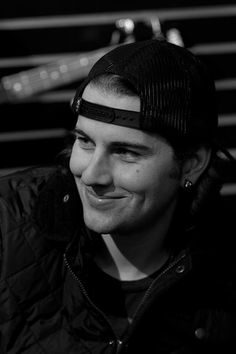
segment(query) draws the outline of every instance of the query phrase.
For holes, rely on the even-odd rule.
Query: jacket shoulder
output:
[[[22,171],[6,176],[0,178],[0,259],[4,260],[5,267],[7,270],[7,274],[16,272],[27,261],[31,264],[37,258],[43,256],[51,249],[63,249],[72,238],[78,225],[82,219],[82,213],[80,210],[80,201],[73,177],[67,168],[60,166],[50,167],[38,167]],[[20,267],[16,264],[18,259],[21,264]],[[15,257],[15,262],[12,262],[12,257]],[[32,252],[33,256],[29,256]]]
[[[0,217],[1,223],[6,220],[7,216],[16,222],[26,217],[30,214],[40,192],[44,187],[49,179],[54,175],[56,175],[59,171],[58,167],[54,166],[46,166],[44,167],[36,167],[23,170],[15,172],[15,173],[0,177]]]

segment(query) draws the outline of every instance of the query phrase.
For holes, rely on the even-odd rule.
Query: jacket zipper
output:
[[[121,340],[117,339],[109,320],[106,316],[96,305],[90,298],[83,284],[79,278],[74,272],[71,267],[67,259],[66,254],[65,252],[64,255],[63,254],[65,264],[72,276],[78,283],[81,289],[81,290],[91,305],[93,307],[98,311],[108,324],[114,337],[114,341],[109,341],[116,344],[116,351],[114,351],[118,354],[119,353],[123,343]]]
[[[133,317],[134,320],[142,307],[143,307],[152,291],[153,287],[168,271],[176,266],[181,260],[185,258],[186,254],[184,253],[183,255],[174,261],[158,275],[158,277],[154,279],[145,293],[142,299],[137,307]]]
[[[160,279],[162,277],[171,269],[175,267],[178,263],[186,257],[186,253],[184,252],[181,256],[174,261],[159,274],[157,278],[154,279],[145,293],[142,299],[137,307],[133,316],[133,320],[136,318],[141,309],[145,304],[148,298],[152,291],[153,287]],[[134,330],[134,325],[133,327],[131,323],[130,330],[132,327],[132,331],[129,331],[129,335],[122,341],[117,340],[117,349],[116,353],[118,354],[122,349],[123,348],[123,344],[128,342],[128,338],[133,330]]]
[[[122,350],[123,346],[124,343],[128,341],[128,337],[124,338],[126,339],[122,341],[118,339],[117,339],[109,320],[106,316],[93,302],[90,298],[83,284],[79,278],[74,272],[71,267],[67,259],[66,254],[65,252],[64,254],[64,261],[67,267],[74,279],[78,282],[81,289],[83,293],[92,306],[99,312],[106,321],[108,324],[114,336],[114,341],[116,344],[116,349],[115,353],[118,354]],[[174,261],[166,268],[161,272],[157,278],[153,280],[143,297],[138,306],[133,316],[133,321],[137,316],[137,315],[146,302],[152,291],[153,286],[160,280],[160,278],[164,276],[168,271],[174,267],[184,258],[185,258],[186,254],[184,253],[183,255]],[[129,334],[130,335],[131,331]]]

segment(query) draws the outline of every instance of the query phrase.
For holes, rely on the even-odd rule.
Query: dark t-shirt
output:
[[[86,288],[91,299],[101,311],[102,310],[108,319],[118,339],[122,338],[133,318],[139,305],[143,298],[147,290],[153,281],[163,269],[166,265],[166,264],[153,274],[140,280],[130,281],[121,281],[109,275],[103,271],[94,263],[89,266],[89,271],[86,283]]]

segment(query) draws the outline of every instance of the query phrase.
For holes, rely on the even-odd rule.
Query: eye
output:
[[[114,153],[120,157],[121,159],[129,162],[133,162],[137,160],[140,156],[141,155],[137,152],[136,151],[125,148],[118,148],[116,149],[115,149]]]
[[[94,148],[94,144],[88,137],[78,134],[76,134],[76,140],[80,148],[87,150],[90,150]]]

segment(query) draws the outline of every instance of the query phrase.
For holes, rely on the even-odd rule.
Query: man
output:
[[[230,246],[232,229],[223,219],[219,193],[221,182],[218,172],[219,157],[215,137],[217,126],[214,85],[203,64],[187,50],[162,40],[150,40],[119,46],[99,60],[76,92],[72,105],[77,120],[75,128],[73,146],[64,153],[66,163],[50,167],[40,167],[2,178],[1,183],[1,218],[2,250],[0,347],[2,353],[145,353],[223,353],[235,348],[235,270]]]

